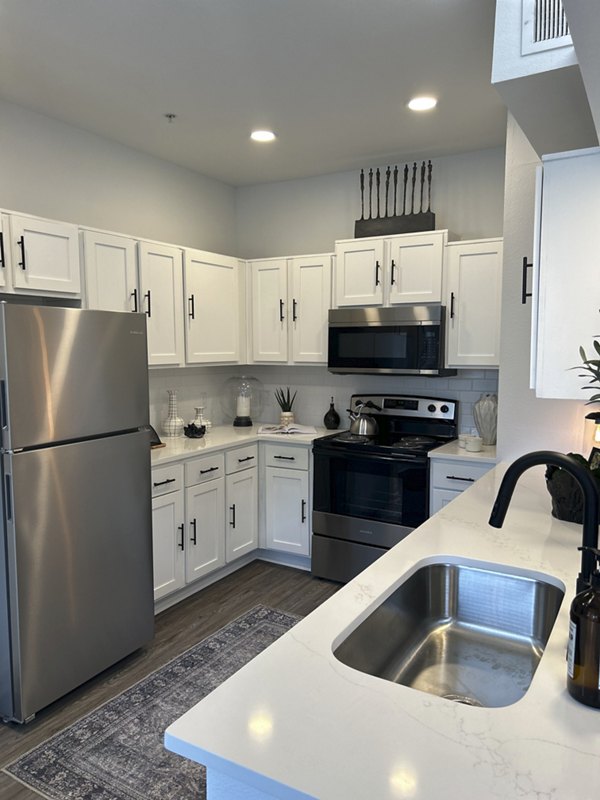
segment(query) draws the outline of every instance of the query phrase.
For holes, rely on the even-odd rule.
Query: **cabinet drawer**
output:
[[[188,487],[210,480],[224,476],[224,454],[221,452],[188,461],[185,465],[185,486]]]
[[[232,474],[248,468],[256,466],[258,462],[258,448],[256,444],[252,444],[245,447],[242,447],[227,451],[225,454],[225,464],[226,474]]]
[[[155,497],[176,491],[181,490],[183,486],[183,469],[181,464],[170,464],[160,467],[153,468],[151,472],[151,482],[152,496]]]
[[[457,460],[449,461],[438,461],[434,460],[432,465],[431,476],[431,485],[435,488],[449,489],[461,491],[467,488],[491,469],[493,468],[494,464],[484,463],[462,462]]]
[[[308,470],[308,463],[309,453],[308,448],[273,445],[266,445],[265,456],[266,466],[288,468],[302,470]]]

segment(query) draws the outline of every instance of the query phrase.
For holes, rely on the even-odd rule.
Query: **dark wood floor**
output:
[[[0,769],[7,764],[124,690],[205,637],[260,603],[304,617],[334,593],[340,585],[313,578],[305,572],[260,561],[256,561],[160,614],[156,619],[155,637],[152,643],[39,713],[28,725],[0,724]],[[0,800],[41,800],[39,796],[0,771]]]

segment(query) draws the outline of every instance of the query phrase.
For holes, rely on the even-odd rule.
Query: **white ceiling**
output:
[[[234,185],[246,185],[494,147],[504,143],[506,110],[490,82],[495,0],[0,0],[0,97]],[[438,109],[419,116],[405,108],[411,95],[432,93],[439,97]],[[271,146],[249,142],[249,132],[256,127],[271,127],[279,136]],[[178,114],[173,124],[164,119],[166,113]]]

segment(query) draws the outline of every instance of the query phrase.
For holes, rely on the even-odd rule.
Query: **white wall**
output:
[[[531,298],[525,306],[521,304],[521,276],[523,255],[531,261],[533,244],[535,188],[535,172],[539,159],[514,119],[509,117],[507,133],[504,226],[504,254],[501,344],[501,366],[499,382],[498,429],[498,452],[501,459],[511,460],[528,451],[542,449],[581,452],[587,457],[592,443],[583,444],[583,420],[588,410],[583,403],[573,401],[538,399],[529,387],[529,378],[531,322]]]
[[[303,179],[238,188],[236,195],[238,252],[246,258],[325,252],[334,250],[334,240],[354,237],[354,223],[360,216],[359,170]],[[448,229],[463,239],[502,236],[504,177],[504,148],[495,148],[458,155],[433,159],[432,208],[436,215],[436,228]],[[382,201],[384,196],[384,178],[381,190]],[[386,165],[379,165],[384,172]],[[398,165],[402,173],[403,165]]]
[[[142,238],[147,238],[235,255],[235,191],[232,187],[122,145],[15,105],[0,100],[0,207],[119,232]]]

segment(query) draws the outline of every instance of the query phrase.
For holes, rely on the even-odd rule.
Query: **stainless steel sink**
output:
[[[432,563],[419,568],[361,623],[334,651],[335,658],[356,670],[416,689],[473,706],[500,707],[515,703],[527,692],[547,642],[564,596],[564,590],[544,576],[515,574],[502,568],[448,563]]]

